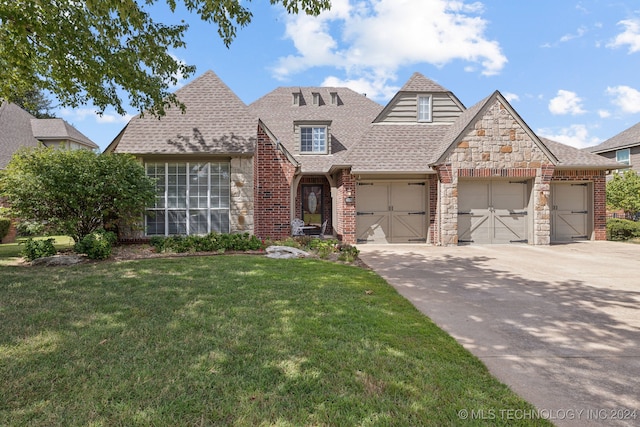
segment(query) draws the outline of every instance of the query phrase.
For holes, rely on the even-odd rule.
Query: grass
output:
[[[512,425],[513,419],[458,419],[459,410],[489,413],[504,409],[529,410],[533,408],[492,377],[482,363],[431,322],[372,271],[318,260],[275,260],[257,256],[239,255],[94,263],[62,268],[12,266],[3,269],[0,279],[0,425],[130,426],[223,425],[251,426],[498,425]],[[524,419],[518,425],[550,425],[545,421]]]
[[[24,247],[21,243],[25,242],[28,238],[18,238],[15,243],[0,244],[0,260],[3,258],[16,258],[21,256],[20,253]],[[73,247],[74,243],[73,238],[66,236],[47,236],[45,237],[35,237],[34,240],[42,240],[50,238],[54,238],[54,246],[59,250],[69,249]]]

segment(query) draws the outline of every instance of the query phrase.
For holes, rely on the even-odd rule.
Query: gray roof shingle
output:
[[[39,143],[33,135],[31,127],[31,120],[35,118],[30,114],[15,104],[6,102],[2,102],[0,106],[0,169],[4,169],[11,159],[12,155],[18,150],[23,147],[38,147]]]
[[[413,92],[436,93],[443,92],[448,93],[450,91],[432,80],[427,78],[419,72],[415,72],[400,90],[400,92]]]
[[[137,116],[133,118],[105,151],[124,152],[135,154],[180,154],[199,153],[222,154],[241,154],[254,153],[258,122],[257,116],[251,114],[247,107],[227,85],[222,82],[214,72],[208,71],[174,93],[187,108],[184,114],[176,107],[168,109],[166,115],[160,119],[152,116]]]
[[[585,150],[594,153],[603,153],[616,150],[640,145],[640,123],[637,124],[610,138],[595,146],[586,148]]]
[[[559,160],[557,167],[565,169],[568,168],[591,168],[612,170],[622,168],[619,162],[597,155],[545,138],[539,138],[545,145]]]
[[[301,165],[301,172],[306,173],[326,173],[333,165],[343,165],[345,154],[362,136],[382,109],[381,105],[350,89],[339,87],[280,87],[262,97],[249,105],[250,111],[261,119],[270,130]],[[303,122],[306,121],[330,121],[332,139],[331,144],[331,155],[313,155],[296,153],[297,143],[294,130],[294,122]],[[301,94],[302,101],[300,105],[293,105],[293,92]],[[313,92],[320,94],[322,101],[318,106],[313,104]],[[338,98],[337,104],[331,104],[331,92],[336,93]]]
[[[75,128],[62,119],[57,118],[43,119],[35,119],[31,119],[31,127],[34,137],[41,141],[52,140],[64,140],[76,142],[92,149],[97,149],[99,146]]]

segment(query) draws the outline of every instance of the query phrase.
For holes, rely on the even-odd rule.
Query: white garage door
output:
[[[492,244],[515,243],[527,243],[528,229],[528,217],[527,213],[529,196],[529,186],[527,181],[512,180],[508,181],[497,180],[493,181],[485,180],[477,180],[473,181],[460,181],[458,185],[458,244]]]
[[[426,183],[422,181],[403,181],[399,182],[367,181],[358,183],[356,191],[356,235],[358,243],[397,243],[426,242],[427,217],[426,196]]]
[[[552,201],[551,212],[551,242],[564,242],[578,240],[584,240],[589,238],[590,209],[589,208],[589,189],[590,187],[588,183],[559,183],[551,185],[551,197]]]

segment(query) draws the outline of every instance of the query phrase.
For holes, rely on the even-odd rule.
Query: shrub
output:
[[[18,235],[24,237],[39,236],[45,234],[46,228],[44,224],[40,222],[32,221],[22,220],[18,222],[16,227]]]
[[[178,253],[189,252],[223,252],[229,250],[236,251],[259,250],[264,248],[263,242],[255,236],[248,233],[238,234],[222,234],[213,232],[203,236],[194,235],[165,237],[157,236],[152,237],[149,244],[154,247],[157,252],[165,252],[170,251]]]
[[[76,243],[73,249],[78,253],[86,254],[88,258],[100,260],[106,259],[111,255],[112,247],[117,241],[117,237],[115,233],[108,231],[98,230],[84,237],[81,241]]]
[[[636,237],[640,237],[640,223],[624,219],[611,218],[607,220],[607,239],[614,241],[625,241]]]
[[[0,240],[1,240],[8,234],[11,223],[11,220],[8,218],[4,218],[0,217]]]
[[[353,262],[358,256],[360,251],[354,246],[347,244],[343,244],[338,246],[339,254],[338,259],[342,261]]]
[[[25,248],[21,251],[21,255],[29,261],[32,261],[39,258],[51,256],[55,255],[57,251],[54,245],[54,240],[56,240],[52,238],[41,240],[36,240],[29,238],[24,242]]]

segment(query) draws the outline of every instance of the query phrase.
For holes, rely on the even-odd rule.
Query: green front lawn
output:
[[[182,426],[219,425],[258,426],[351,425],[510,425],[514,420],[487,417],[492,411],[533,409],[490,375],[482,363],[431,322],[372,271],[319,260],[274,260],[259,256],[238,255],[95,263],[63,268],[4,266],[0,280],[0,425]],[[464,410],[482,415],[465,421],[457,415]],[[518,425],[550,425],[544,421],[524,420]]]

